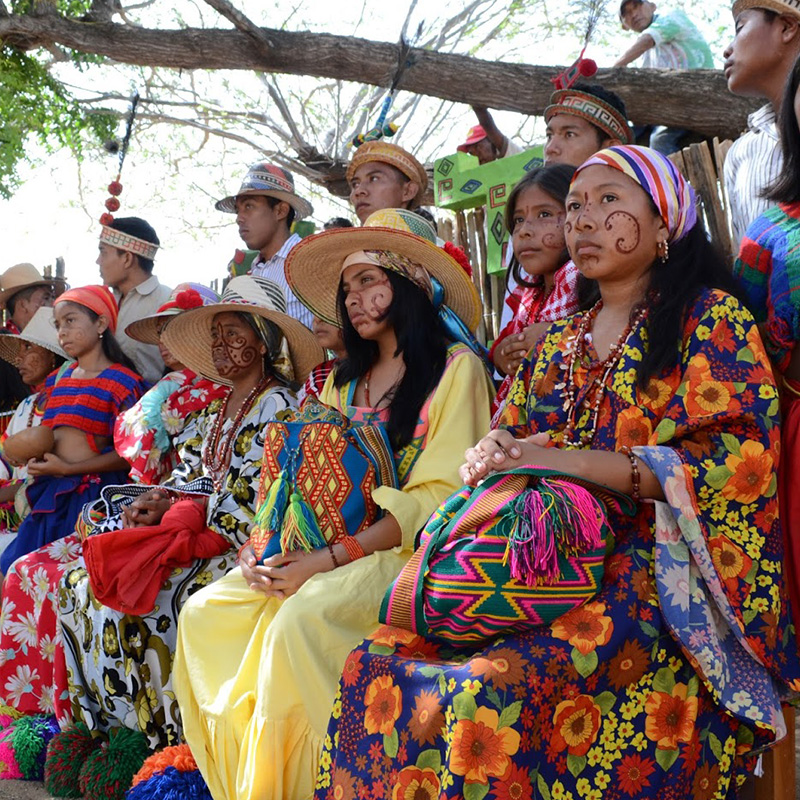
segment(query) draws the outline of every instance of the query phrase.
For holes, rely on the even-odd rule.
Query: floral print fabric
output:
[[[663,484],[665,502],[641,502],[635,518],[611,518],[616,540],[607,560],[603,588],[595,599],[531,634],[508,637],[479,650],[447,650],[408,631],[384,626],[349,655],[344,669],[320,766],[316,800],[338,797],[595,800],[606,798],[726,798],[744,775],[742,757],[780,736],[776,697],[800,686],[800,665],[783,596],[775,475],[778,456],[777,394],[752,317],[729,295],[706,291],[687,317],[679,365],[639,390],[635,370],[647,345],[646,329],[631,335],[602,404],[593,448],[611,450],[635,446]],[[518,437],[545,430],[560,447],[566,419],[563,407],[564,355],[573,342],[580,317],[554,324],[520,369],[503,420]],[[584,363],[576,372],[579,397],[590,390],[596,366]],[[592,423],[586,410],[576,420],[579,433]]]

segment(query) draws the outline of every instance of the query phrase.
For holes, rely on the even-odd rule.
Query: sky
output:
[[[233,216],[214,210],[214,201],[236,191],[248,164],[263,157],[251,145],[208,137],[198,130],[138,122],[121,178],[123,186],[119,216],[136,214],[155,226],[163,245],[156,259],[156,275],[169,286],[189,279],[207,284],[222,276],[235,249],[241,246]],[[25,260],[41,269],[60,256],[65,260],[68,279],[72,285],[100,282],[96,265],[98,221],[108,194],[106,187],[116,175],[116,160],[95,146],[80,165],[68,150],[47,154],[32,144],[31,163],[20,166],[21,187],[9,201],[0,201],[0,225],[4,243],[0,271]],[[413,31],[421,21],[426,31],[435,29],[435,20],[427,19],[413,0],[408,4],[350,0],[328,3],[317,0],[277,1],[269,6],[253,0],[239,0],[238,6],[259,24],[355,35],[374,40],[396,41],[410,7],[408,30]],[[542,0],[520,25],[509,53],[494,41],[479,55],[520,62],[545,64],[570,63],[580,48],[573,35],[549,35],[546,43],[535,41],[536,13],[564,14],[564,0]],[[424,160],[452,152],[475,119],[466,105],[454,105],[441,125],[426,139],[422,129],[441,101],[426,98],[405,122],[395,142],[410,147],[423,136]],[[183,0],[141,11],[140,24],[174,27],[178,19],[190,25],[229,27],[209,6]],[[688,0],[659,4],[662,8],[681,6],[691,11],[712,46],[718,65],[729,33],[729,4],[723,0],[711,0],[700,9]],[[273,114],[262,85],[247,72],[198,75],[206,96],[217,97],[221,105],[233,89]],[[75,85],[76,96],[89,96],[99,88],[127,96],[137,80],[132,71],[98,67],[83,73],[64,71],[59,76]],[[606,66],[636,38],[620,30],[615,17],[617,2],[609,2],[605,25],[587,53]],[[299,192],[314,202],[317,227],[332,216],[352,216],[346,203],[298,177]],[[495,116],[501,128],[522,143],[541,143],[544,131],[541,120],[499,111]],[[278,80],[285,93],[301,100],[326,82],[288,76]],[[462,0],[444,0],[436,4],[424,4],[426,12],[445,18],[464,7]],[[276,141],[260,134],[248,137],[266,150]],[[316,122],[322,130],[327,120]]]

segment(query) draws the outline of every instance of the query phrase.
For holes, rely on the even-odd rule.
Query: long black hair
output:
[[[650,305],[649,313],[643,325],[647,332],[648,346],[637,368],[637,382],[640,388],[645,389],[651,379],[677,366],[680,359],[683,330],[687,314],[701,292],[708,289],[720,289],[740,299],[740,292],[721,253],[708,239],[699,221],[682,239],[669,245],[669,257],[665,264],[657,257],[649,272],[649,282],[645,292],[645,303]],[[591,307],[601,297],[597,283],[580,275],[577,290],[580,307],[585,310]],[[653,213],[658,214],[655,205],[651,202]]]
[[[390,400],[387,431],[393,447],[400,449],[411,441],[423,405],[428,396],[436,387],[443,373],[447,357],[447,340],[445,331],[430,300],[423,290],[411,281],[393,271],[384,269],[392,287],[393,299],[386,313],[386,320],[393,327],[397,342],[396,355],[402,355],[406,369]],[[379,357],[377,342],[361,338],[350,321],[345,304],[345,296],[340,281],[337,300],[347,355],[337,367],[335,373],[335,385],[339,387],[366,374]]]
[[[100,338],[104,355],[113,363],[117,363],[125,367],[138,374],[139,370],[132,360],[124,353],[118,341],[109,328],[107,327]],[[100,315],[83,305],[73,301],[66,301],[71,305],[89,317],[92,322],[98,321]]]
[[[514,226],[513,220],[518,198],[525,191],[534,186],[538,187],[557,203],[564,207],[572,178],[576,167],[564,164],[554,164],[533,169],[524,175],[511,190],[505,207],[505,223],[507,231],[512,235]],[[513,253],[506,274],[506,287],[509,288],[509,278],[512,277],[516,284],[528,287],[538,285],[530,280]],[[566,262],[569,257],[565,246],[562,263]]]
[[[788,77],[778,117],[778,127],[783,159],[783,166],[779,176],[764,192],[764,198],[777,203],[800,203],[800,130],[794,108],[795,98],[800,87],[800,57],[798,57]]]

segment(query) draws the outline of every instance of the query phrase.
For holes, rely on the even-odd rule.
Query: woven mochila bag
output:
[[[633,515],[636,507],[631,499],[604,486],[576,477],[531,465],[489,475],[478,487],[464,487],[438,508],[421,531],[419,546],[383,599],[379,621],[455,645],[474,645],[507,633],[523,631],[546,624],[596,595],[602,582],[605,556],[614,538],[608,523],[608,511]]]
[[[256,509],[250,540],[259,563],[273,555],[302,549],[309,552],[363,531],[383,515],[372,497],[372,491],[379,486],[399,487],[392,449],[383,425],[353,422],[337,410],[310,397],[299,410],[267,423],[264,434],[265,440]]]

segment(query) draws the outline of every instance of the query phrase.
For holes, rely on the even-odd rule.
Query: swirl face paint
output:
[[[562,265],[565,246],[564,229],[565,211],[563,205],[544,191],[540,186],[532,185],[521,191],[516,199],[512,218],[512,243],[515,255],[524,271],[530,275],[545,275],[552,274]]]
[[[224,312],[215,316],[211,328],[212,349],[211,353],[214,366],[222,377],[228,378],[248,370],[263,357],[259,345],[259,340],[255,331],[235,313]]]
[[[345,295],[345,303],[348,315],[353,326],[362,337],[369,338],[373,326],[379,325],[385,321],[393,299],[393,290],[388,276],[384,270],[377,266],[365,264],[353,264],[345,269],[342,274],[342,289]]]
[[[606,218],[604,226],[607,231],[612,232],[615,237],[615,249],[621,254],[629,254],[638,248],[641,240],[641,230],[638,220],[630,213],[626,211],[614,211]]]

